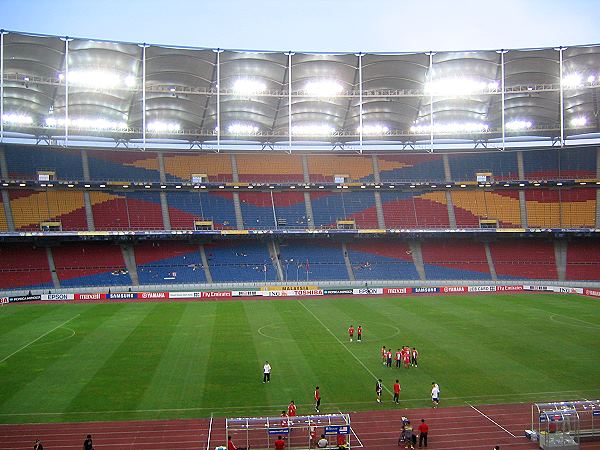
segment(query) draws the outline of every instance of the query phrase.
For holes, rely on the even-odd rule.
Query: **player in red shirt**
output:
[[[418,356],[419,354],[416,348],[414,347],[412,348],[411,359],[411,365],[415,366],[413,367],[418,367]]]
[[[274,442],[274,446],[275,450],[284,450],[286,445],[284,439],[283,441],[282,436],[278,436],[277,440]]]
[[[232,436],[228,436],[228,440],[227,447],[228,450],[247,450],[246,448],[238,447],[236,447],[232,440]]]
[[[360,342],[362,341],[362,326],[359,325],[357,329],[357,341]]]
[[[399,397],[401,389],[401,387],[398,379],[397,378],[393,387],[394,394],[393,399],[396,404],[400,403],[399,402]]]
[[[318,414],[320,412],[319,409],[320,408],[321,396],[319,388],[319,386],[316,386],[314,394],[315,404],[315,410]]]
[[[399,368],[401,367],[402,355],[402,351],[401,353],[400,349],[397,349],[397,351],[395,354],[396,367]]]
[[[349,329],[348,327],[348,331],[350,342],[353,342],[354,330],[355,332],[353,325],[350,325]]]
[[[407,347],[404,354],[403,360],[405,368],[409,368],[410,366],[410,357],[411,351],[410,353],[410,348]]]
[[[297,408],[293,400],[292,400],[288,406],[288,415],[289,417],[293,417],[297,415]]]
[[[386,365],[387,351],[385,346],[382,346],[381,351],[382,361],[383,365]]]
[[[422,446],[423,443],[426,448],[427,446],[427,439],[429,427],[428,426],[425,422],[425,419],[421,419],[421,423],[418,428],[419,432],[419,447],[423,447]]]

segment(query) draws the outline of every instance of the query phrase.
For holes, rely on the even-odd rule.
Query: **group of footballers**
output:
[[[414,347],[412,349],[408,346],[403,346],[402,349],[398,348],[394,355],[391,348],[391,347],[382,346],[381,351],[381,355],[383,366],[392,367],[394,361],[397,368],[404,366],[405,368],[414,367],[418,367],[418,358],[419,354],[418,350]]]

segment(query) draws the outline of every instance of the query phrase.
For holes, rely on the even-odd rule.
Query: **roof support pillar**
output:
[[[362,64],[362,60],[363,54],[359,52],[358,56],[359,66],[359,143],[360,153],[364,152],[363,151],[363,81]]]
[[[4,137],[4,37],[5,31],[0,29],[0,142],[2,142]]]
[[[291,154],[292,148],[292,60],[293,52],[287,52],[286,54],[288,57],[288,147]]]
[[[559,47],[559,64],[560,86],[560,146],[563,147],[565,143],[564,138],[564,94],[563,71],[563,53],[566,47]]]
[[[428,52],[429,60],[429,64],[428,79],[430,86],[430,147],[430,152],[434,152],[434,118],[433,116],[434,112],[433,108],[434,96],[434,92],[432,84],[433,78],[433,60],[434,52]]]

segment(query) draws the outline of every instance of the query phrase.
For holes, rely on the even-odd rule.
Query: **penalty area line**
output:
[[[492,419],[484,413],[472,405],[470,403],[466,402],[469,407],[470,407],[481,415],[500,428],[511,436],[515,438],[517,437],[512,433]]]
[[[77,314],[77,315],[46,332],[37,338],[23,346],[17,350],[0,360],[0,364],[4,362],[16,354],[25,349],[36,342],[54,331],[70,322],[76,318],[80,316],[80,314]]]
[[[310,314],[315,318],[328,333],[332,335],[337,342],[367,371],[375,380],[378,380],[378,377],[357,357],[329,328],[301,301],[297,302]],[[388,393],[393,395],[392,391],[384,385],[383,387]]]

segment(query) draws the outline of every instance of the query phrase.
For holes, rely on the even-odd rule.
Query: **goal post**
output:
[[[225,436],[230,436],[237,447],[249,447],[253,450],[266,449],[273,449],[275,441],[280,437],[285,441],[287,449],[306,449],[317,448],[317,442],[323,436],[328,440],[328,447],[338,447],[338,439],[344,438],[346,448],[351,449],[351,426],[349,414],[324,414],[320,415],[295,416],[227,418],[225,422]]]

